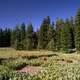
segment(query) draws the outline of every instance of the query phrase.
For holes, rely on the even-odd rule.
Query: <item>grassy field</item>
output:
[[[14,58],[24,56],[29,56],[36,55],[34,56],[43,55],[53,54],[53,52],[51,51],[43,51],[45,50],[37,51],[16,51],[15,49],[11,48],[0,48],[0,57],[2,58],[6,58],[13,57]]]
[[[80,80],[80,54],[75,53],[69,54],[59,52],[45,51],[44,50],[38,51],[17,51],[11,48],[0,48],[0,59],[1,57],[0,62],[0,80]]]
[[[76,60],[80,60],[80,54],[78,53],[79,54],[75,53],[69,54],[70,53],[66,54],[68,53],[55,52],[42,50],[38,51],[16,51],[15,49],[11,48],[0,48],[0,57],[3,58],[7,58],[11,57],[14,58],[21,57],[34,56],[38,56],[42,55],[43,56],[52,55],[56,54],[58,58],[64,59],[62,58],[66,59],[70,59],[68,60],[72,59]]]

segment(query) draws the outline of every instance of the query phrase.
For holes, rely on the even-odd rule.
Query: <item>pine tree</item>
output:
[[[14,48],[15,48],[15,44],[16,38],[16,30],[14,29],[12,30],[11,31],[11,47]]]
[[[67,18],[64,26],[63,28],[62,26],[61,33],[61,47],[63,51],[68,52],[69,52],[69,51],[72,47],[72,42],[70,29],[70,23],[68,19]]]
[[[34,30],[33,32],[33,27],[31,23],[29,23],[27,27],[27,35],[26,39],[27,41],[27,45],[26,46],[27,50],[32,50],[33,48],[33,34]]]
[[[6,37],[7,39],[6,38],[7,43],[7,47],[10,47],[11,45],[11,31],[9,27],[7,30],[6,36],[8,37]]]
[[[1,39],[2,43],[2,47],[10,47],[11,45],[10,40],[11,42],[11,33],[10,29],[6,28],[5,30],[1,30],[1,34],[2,38]]]
[[[2,47],[6,47],[7,47],[7,40],[6,42],[7,37],[6,32],[7,34],[7,28],[4,30],[3,31],[2,39],[3,39],[2,43]],[[6,45],[6,46],[5,46],[5,45]]]
[[[10,47],[11,45],[11,30],[12,29],[8,28],[7,33],[8,34],[6,34],[8,38],[7,41],[8,42],[7,46]]]
[[[26,35],[25,24],[23,22],[20,27],[20,29],[21,41],[20,43],[22,50],[26,50]]]
[[[24,35],[26,34],[25,25],[23,22],[20,27],[21,37],[21,41],[25,39],[26,36]]]
[[[54,33],[54,22],[53,24],[49,26],[48,31],[48,44],[53,37]]]
[[[33,35],[33,39],[32,37],[33,41],[32,39],[33,43],[33,49],[37,49],[38,41],[38,39],[37,32],[34,32]]]
[[[46,18],[45,17],[41,25],[39,33],[38,45],[38,49],[45,49],[49,41],[49,34],[48,33],[50,25],[50,19],[48,15]]]
[[[21,41],[21,37],[20,30],[18,25],[16,25],[15,32],[16,30],[16,35],[15,48],[17,50],[22,50],[22,47],[20,43]]]
[[[72,43],[72,49],[76,48],[75,47],[75,32],[74,34],[75,30],[74,23],[74,18],[72,16],[70,19],[70,30]]]
[[[47,46],[47,49],[50,50],[55,51],[56,49],[56,38],[54,26],[54,23],[52,23],[52,24],[49,28],[49,32],[48,30],[49,34],[49,42]]]
[[[58,52],[61,48],[61,28],[63,27],[64,21],[61,19],[57,18],[56,25],[56,49]]]
[[[75,21],[75,46],[78,52],[79,50],[80,52],[80,9],[79,9],[76,16]]]
[[[46,33],[47,39],[46,37],[47,45],[50,41],[52,36],[52,31],[51,30],[52,26],[51,25],[51,21],[49,16],[47,16],[46,19],[46,24],[45,22],[46,26],[46,31],[47,35]]]

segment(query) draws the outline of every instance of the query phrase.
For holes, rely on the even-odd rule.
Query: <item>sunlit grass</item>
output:
[[[68,60],[76,60],[80,61],[80,54],[79,53],[77,54],[78,53],[66,54],[68,53],[55,52],[42,50],[38,51],[16,51],[15,49],[11,48],[0,48],[0,56],[1,58],[5,58],[14,57],[12,58],[21,57],[34,56],[46,55],[57,54],[57,56],[54,56],[53,60],[54,59],[63,59],[67,61]]]
[[[16,51],[15,49],[11,48],[0,48],[0,57],[17,57],[30,56],[34,55],[35,56],[43,55],[54,54],[52,51],[43,51],[45,50],[37,51]]]

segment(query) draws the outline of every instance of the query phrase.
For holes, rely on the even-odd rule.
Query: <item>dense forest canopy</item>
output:
[[[45,17],[42,22],[40,26],[40,29],[35,32],[33,28],[32,22],[31,24],[30,22],[27,26],[27,28],[23,22],[19,27],[19,25],[15,25],[17,26],[13,29],[6,28],[5,30],[4,30],[0,28],[0,47],[12,47],[18,50],[38,50],[42,49],[56,51],[64,51],[69,52],[69,50],[73,49],[77,49],[75,50],[80,51],[80,8],[77,12],[76,16],[74,17],[72,17],[68,19],[68,18],[64,21],[63,19],[59,18],[57,18],[55,25],[53,21],[51,24],[51,20],[49,16]]]

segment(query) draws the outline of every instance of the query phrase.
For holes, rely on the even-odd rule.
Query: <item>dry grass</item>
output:
[[[63,53],[59,52],[61,53],[57,52],[47,51],[43,50],[39,51],[16,51],[15,49],[11,48],[0,48],[0,57],[3,58],[8,58],[13,57],[11,58],[21,57],[34,56],[44,56],[45,57],[47,55],[51,55],[55,54],[58,55],[53,57],[55,58],[52,58],[57,60],[58,58],[59,60],[62,59],[60,60],[64,59],[66,61],[72,61],[70,60],[75,61],[80,61],[80,54],[78,53],[79,54],[75,53],[69,54]]]
[[[7,58],[11,57],[14,58],[19,57],[23,57],[27,56],[25,57],[30,56],[37,56],[44,55],[53,54],[53,52],[51,51],[47,51],[41,50],[43,51],[16,51],[15,49],[11,48],[0,48],[0,57],[3,58]]]

